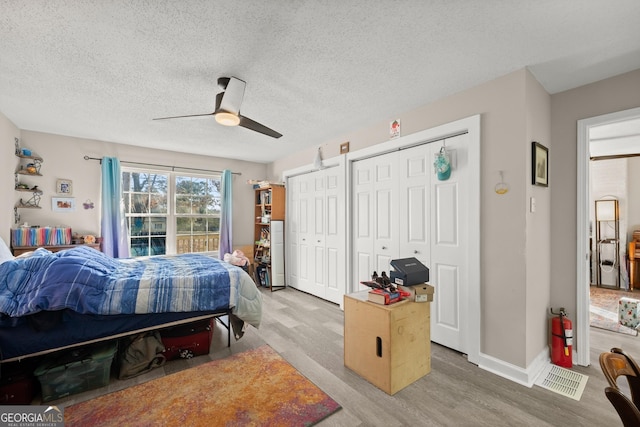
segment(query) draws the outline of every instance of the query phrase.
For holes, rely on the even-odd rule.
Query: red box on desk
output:
[[[161,341],[165,347],[164,355],[168,361],[180,358],[190,358],[196,356],[209,354],[212,338],[214,326],[214,318],[211,318],[160,330]]]

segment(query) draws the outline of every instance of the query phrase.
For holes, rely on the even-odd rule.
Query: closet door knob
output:
[[[419,254],[419,251],[418,250],[414,250],[414,254]]]
[[[388,248],[386,246],[382,246],[382,250],[386,250]]]

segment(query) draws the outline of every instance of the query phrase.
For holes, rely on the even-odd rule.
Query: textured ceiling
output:
[[[0,111],[21,129],[178,151],[263,162],[267,162],[383,120],[398,118],[401,113],[527,66],[551,94],[640,68],[640,0],[626,0],[448,1],[272,0],[215,1],[105,0],[0,1]],[[235,76],[247,82],[241,113],[285,135],[277,140],[245,129],[221,127],[212,117],[154,122],[155,117],[207,113],[214,111],[219,76]]]

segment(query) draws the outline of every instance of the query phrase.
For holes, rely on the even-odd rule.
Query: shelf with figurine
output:
[[[15,209],[19,208],[40,209],[40,203],[43,192],[37,185],[33,186],[20,181],[20,176],[43,176],[40,172],[41,166],[43,161],[42,157],[35,155],[29,148],[21,148],[19,139],[15,137],[15,155],[22,160],[27,160],[26,164],[21,163],[15,173],[15,183],[14,188],[16,192],[31,193],[31,197],[27,198],[20,198],[16,204]]]

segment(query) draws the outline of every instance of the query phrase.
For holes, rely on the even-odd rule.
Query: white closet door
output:
[[[433,170],[430,145],[425,144],[405,150],[399,151],[399,165],[398,170],[400,175],[398,192],[400,209],[398,214],[399,236],[399,258],[414,257],[429,268],[431,260],[430,245],[431,234],[430,225],[430,188]]]
[[[345,258],[346,236],[346,226],[344,198],[345,193],[343,176],[344,170],[340,166],[326,169],[288,178],[287,182],[289,210],[287,212],[287,222],[297,220],[295,227],[290,225],[287,240],[297,239],[295,243],[286,241],[290,252],[287,263],[296,263],[296,265],[287,266],[287,273],[292,279],[288,285],[335,303],[341,303],[346,289],[346,265]],[[295,219],[289,216],[297,215]],[[295,274],[291,274],[291,269]]]
[[[398,224],[397,164],[398,158],[396,152],[358,161],[354,163],[352,175],[353,189],[353,239],[355,252],[353,260],[355,265],[353,270],[355,289],[366,289],[358,282],[370,279],[373,270],[379,274],[383,271],[389,272],[390,261],[396,258],[399,251]]]
[[[285,241],[286,245],[286,284],[295,288],[299,288],[299,244],[298,246],[300,221],[299,209],[300,179],[293,177],[288,180],[287,186],[286,221],[286,237]]]
[[[335,167],[324,170],[325,182],[325,265],[326,270],[325,275],[325,299],[340,304],[346,289],[346,262],[345,258],[346,232],[346,218],[344,202],[345,191],[344,186],[344,170],[340,167]]]
[[[311,189],[311,209],[308,214],[311,227],[310,237],[311,257],[309,260],[309,270],[311,279],[310,283],[311,287],[310,293],[323,298],[325,297],[326,267],[325,244],[325,190],[324,175],[323,171],[319,171],[309,174]]]
[[[468,353],[467,318],[469,304],[480,304],[480,301],[469,301],[469,262],[467,256],[469,241],[467,198],[469,193],[468,133],[453,138],[445,139],[447,150],[455,150],[455,164],[449,180],[439,182],[432,171],[431,204],[431,251],[430,282],[435,288],[434,300],[431,306],[431,337],[432,341],[464,353]],[[432,143],[432,160],[443,143]]]
[[[313,272],[313,266],[312,262],[313,248],[312,244],[313,240],[313,193],[310,178],[306,175],[301,175],[299,178],[299,219],[298,244],[299,248],[298,257],[298,289],[307,292],[311,292],[312,288]]]

